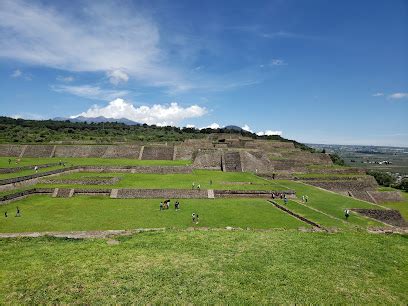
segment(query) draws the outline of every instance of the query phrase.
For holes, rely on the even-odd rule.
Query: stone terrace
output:
[[[174,147],[172,146],[145,146],[143,150],[142,159],[143,160],[173,160],[174,151]]]

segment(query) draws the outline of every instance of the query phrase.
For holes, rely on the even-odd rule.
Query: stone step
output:
[[[214,194],[214,190],[212,189],[208,189],[208,198],[210,199],[214,199],[215,198]]]

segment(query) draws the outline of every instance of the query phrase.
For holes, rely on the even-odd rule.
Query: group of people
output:
[[[277,192],[273,192],[272,195],[272,199],[284,199],[286,196],[286,194]]]
[[[200,190],[201,188],[200,184],[198,184],[196,185],[193,181],[192,185],[192,189],[196,189]],[[211,182],[212,184],[212,181]]]
[[[16,213],[15,217],[21,217],[21,213],[19,208],[17,205],[16,209]],[[8,213],[6,210],[4,213],[5,218],[8,218]]]
[[[196,224],[198,224],[199,220],[199,216],[198,213],[194,213],[193,211],[192,216],[192,222]]]
[[[308,196],[307,195],[303,195],[302,197],[302,201],[303,203],[307,203],[308,201]]]
[[[167,200],[160,202],[160,211],[165,210],[170,208],[170,203],[171,203],[170,199],[167,199]],[[175,210],[179,210],[180,209],[180,205],[179,201],[176,201],[174,205]]]

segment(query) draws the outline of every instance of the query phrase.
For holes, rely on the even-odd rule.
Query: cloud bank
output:
[[[402,93],[394,93],[388,96],[389,99],[403,99],[408,98],[408,93],[404,93],[400,92]]]
[[[103,72],[107,75],[111,83],[127,82],[130,76],[151,86],[165,86],[177,88],[183,88],[187,85],[176,68],[172,67],[166,59],[166,54],[160,45],[160,36],[158,27],[152,20],[134,12],[130,13],[124,5],[117,5],[113,2],[88,1],[74,16],[67,10],[60,10],[31,1],[15,0],[1,0],[0,5],[0,31],[2,35],[0,42],[0,57],[12,59],[35,65],[60,69],[77,72]]]
[[[152,106],[144,106],[136,107],[132,104],[122,99],[119,98],[112,101],[107,105],[102,107],[97,105],[92,106],[90,109],[75,116],[71,116],[72,119],[78,116],[89,117],[95,117],[102,116],[115,119],[126,118],[141,123],[161,125],[161,126],[168,125],[175,125],[185,119],[201,117],[207,113],[206,109],[197,105],[192,105],[188,107],[183,107],[174,102],[168,105],[157,104]]]

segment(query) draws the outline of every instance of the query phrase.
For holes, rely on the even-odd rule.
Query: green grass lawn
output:
[[[346,228],[350,226],[340,220],[332,218],[324,214],[314,210],[310,208],[305,205],[300,204],[290,199],[285,206],[283,200],[277,200],[278,203],[286,207],[292,211],[326,228]]]
[[[223,189],[246,190],[286,190],[287,188],[279,185],[278,181],[267,181],[251,173],[245,172],[226,172],[211,170],[195,170],[191,173],[185,174],[141,174],[119,173],[85,173],[87,172],[74,173],[58,176],[58,179],[79,179],[85,177],[121,177],[121,179],[117,184],[109,186],[99,186],[99,188],[142,188],[165,189],[192,189],[192,183],[200,184],[202,189]],[[49,185],[41,184],[38,186],[67,187],[77,187],[79,185],[69,184],[57,184]],[[239,185],[229,184],[234,182],[252,182],[248,184]],[[81,187],[85,187],[83,184]]]
[[[0,232],[60,231],[125,229],[166,227],[167,228],[186,228],[192,226],[222,228],[227,226],[247,228],[287,228],[311,227],[276,208],[264,199],[180,199],[181,208],[178,212],[173,208],[163,211],[159,210],[160,199],[114,199],[98,196],[76,196],[72,198],[53,198],[48,195],[36,195],[1,207]],[[193,212],[199,214],[200,221],[197,225],[192,223],[191,216]],[[21,209],[22,217],[14,217],[17,206]],[[9,218],[4,217],[4,211],[9,211]]]
[[[343,232],[334,234],[287,231],[256,232],[252,231],[171,231],[139,234],[131,237],[118,238],[119,244],[110,246],[104,239],[79,240],[43,238],[37,239],[0,239],[0,304],[132,304],[223,304],[383,304],[404,305],[408,303],[408,237],[400,235],[382,235],[359,232]]]
[[[382,205],[387,207],[393,209],[399,210],[402,216],[407,220],[408,220],[408,193],[406,192],[400,191],[402,196],[403,196],[404,200],[400,202],[389,202],[381,204]]]
[[[310,185],[292,181],[280,181],[279,184],[288,188],[295,190],[298,198],[302,198],[302,195],[306,195],[310,198],[306,205],[312,207],[325,213],[340,219],[344,218],[344,210],[347,208],[364,208],[379,209],[379,207],[375,205],[349,197],[320,189]],[[378,226],[383,224],[364,217],[355,215],[353,213],[353,218],[348,219],[351,224],[365,227],[370,226]]]
[[[127,159],[105,158],[62,158],[58,157],[50,158],[32,158],[26,157],[22,158],[18,165],[15,162],[17,158],[11,156],[12,162],[9,166],[8,161],[10,157],[0,157],[0,168],[4,168],[24,166],[32,166],[50,163],[57,163],[61,161],[65,162],[67,166],[74,165],[84,165],[125,166],[132,165],[136,166],[141,165],[167,165],[172,166],[183,165],[187,165],[191,164],[191,161],[181,160],[149,160]]]

